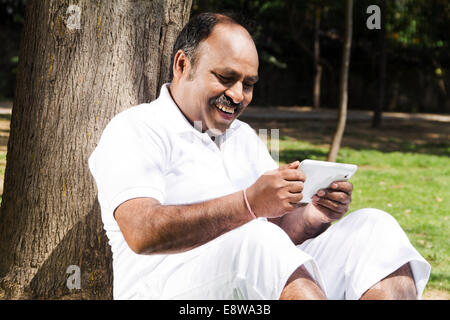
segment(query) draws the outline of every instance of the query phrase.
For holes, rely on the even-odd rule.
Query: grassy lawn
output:
[[[432,155],[407,152],[386,152],[364,149],[357,150],[347,147],[340,149],[338,162],[342,162],[358,164],[359,168],[356,174],[351,180],[354,185],[353,201],[349,211],[367,207],[374,207],[388,212],[394,216],[405,231],[415,247],[432,266],[432,272],[427,288],[450,291],[450,276],[449,216],[450,200],[449,196],[450,184],[450,161],[447,155]],[[329,148],[297,140],[284,136],[280,139],[280,163],[284,163],[307,158],[321,160],[325,160]]]

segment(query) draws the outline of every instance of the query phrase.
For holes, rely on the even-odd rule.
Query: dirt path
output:
[[[283,106],[275,107],[265,107],[249,106],[241,117],[244,119],[262,119],[285,120],[306,119],[337,120],[337,110],[331,109],[325,109],[315,110],[310,107],[305,107],[293,106],[287,107]],[[396,119],[412,120],[435,121],[450,123],[450,115],[441,114],[437,114],[415,113],[417,114],[394,112],[383,112],[383,119],[389,120]],[[357,110],[348,110],[348,120],[371,120],[373,115],[373,111]],[[0,114],[10,114],[13,102],[9,101],[0,101]]]
[[[423,300],[450,300],[450,293],[446,291],[434,289],[430,289],[430,290],[425,289],[425,291],[422,297]]]
[[[314,120],[337,120],[338,111],[333,109],[325,109],[315,110],[310,107],[282,107],[263,107],[249,106],[241,116],[244,119],[255,119],[289,120],[309,119]],[[409,120],[430,121],[434,121],[450,123],[450,115],[440,114],[434,114],[418,113],[414,114],[410,113],[392,112],[383,112],[383,120]],[[348,110],[348,115],[347,119],[351,121],[356,120],[371,121],[373,115],[373,111],[357,110]]]
[[[380,128],[371,128],[372,113],[369,111],[349,110],[345,132],[341,147],[347,147],[355,149],[371,149],[386,152],[392,152],[396,151],[403,152],[426,153],[450,156],[450,115],[428,114],[385,113]],[[306,107],[292,107],[260,108],[251,106],[241,115],[240,119],[248,123],[255,129],[279,129],[280,137],[286,137],[290,139],[297,139],[321,146],[328,147],[336,127],[337,111],[324,109],[316,111]]]

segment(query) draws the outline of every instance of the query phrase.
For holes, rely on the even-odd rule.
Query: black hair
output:
[[[214,27],[219,23],[226,23],[240,25],[230,14],[222,14],[206,12],[198,14],[191,18],[178,35],[174,45],[171,58],[170,79],[173,79],[173,66],[175,55],[181,49],[190,60],[192,67],[195,68],[196,58],[196,50],[201,42],[209,37]]]

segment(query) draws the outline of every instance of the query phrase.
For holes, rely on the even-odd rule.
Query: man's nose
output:
[[[244,98],[243,91],[243,86],[241,82],[237,81],[232,87],[228,88],[226,92],[225,93],[228,97],[232,99],[233,103],[238,104],[242,102],[243,102]]]

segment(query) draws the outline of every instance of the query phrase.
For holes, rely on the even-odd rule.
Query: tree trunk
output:
[[[400,83],[402,76],[399,71],[397,71],[392,74],[394,75],[390,75],[390,83],[392,83],[391,88],[392,88],[392,92],[389,103],[388,102],[387,107],[388,111],[395,111],[397,110],[397,106],[400,90]],[[421,72],[423,71],[418,71]]]
[[[381,28],[379,37],[380,41],[380,52],[379,79],[379,87],[378,100],[376,105],[375,105],[372,122],[372,128],[376,128],[381,126],[382,118],[382,114],[385,101],[386,70],[387,57],[386,38],[386,24],[385,26],[386,9],[385,0],[380,1],[381,21]]]
[[[314,69],[315,71],[313,89],[313,105],[315,109],[320,109],[320,99],[321,85],[322,67],[320,63],[320,30],[321,8],[316,6],[315,11],[315,21],[314,44]]]
[[[95,185],[87,167],[87,161],[106,125],[114,115],[134,105],[155,99],[161,85],[168,80],[172,47],[177,34],[189,17],[191,0],[136,1],[132,0],[108,1],[79,0],[76,7],[68,7],[73,3],[68,0],[48,0],[44,1],[27,1],[27,11],[20,51],[16,93],[13,108],[5,174],[3,199],[0,214],[0,281],[3,298],[11,299],[38,298],[60,298],[64,296],[107,299],[112,297],[112,273],[110,248],[103,230]],[[78,266],[81,273],[81,288],[69,290],[67,269],[72,265]]]
[[[441,113],[448,113],[449,110],[448,110],[450,103],[447,92],[443,70],[443,69],[438,59],[432,56],[431,58],[433,65],[435,69],[436,83],[437,83],[438,91],[437,99],[438,101],[437,111]],[[429,105],[425,105],[425,107],[430,107]],[[436,72],[438,69],[440,71]]]
[[[346,0],[345,23],[345,31],[344,42],[341,65],[339,89],[339,106],[338,121],[336,129],[328,156],[328,161],[336,161],[338,153],[341,143],[345,128],[347,115],[348,89],[348,78],[350,58],[352,34],[352,27],[353,21],[352,17],[353,5],[353,0]]]

